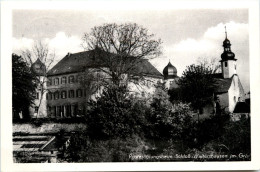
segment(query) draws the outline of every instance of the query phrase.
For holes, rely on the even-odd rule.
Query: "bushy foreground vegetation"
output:
[[[125,87],[111,87],[103,92],[103,95],[96,100],[89,102],[89,108],[86,115],[87,129],[79,133],[73,134],[70,140],[70,144],[64,155],[65,160],[71,162],[111,162],[134,161],[188,161],[193,160],[202,161],[219,160],[223,161],[230,160],[250,160],[250,119],[244,118],[236,122],[230,120],[228,114],[223,114],[219,116],[214,116],[199,122],[192,120],[193,113],[188,104],[180,103],[170,103],[168,94],[162,86],[158,86],[156,91],[151,100],[152,101],[144,100],[146,98],[133,99]],[[238,159],[240,153],[247,156]],[[213,156],[214,155],[226,155],[223,157]],[[231,155],[236,155],[236,157],[230,158]],[[207,158],[206,155],[213,155]]]

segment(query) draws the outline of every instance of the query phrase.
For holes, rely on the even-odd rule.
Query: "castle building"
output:
[[[52,69],[48,71],[46,76],[48,81],[45,86],[49,93],[44,94],[44,104],[41,105],[46,107],[43,112],[46,115],[43,117],[58,118],[67,118],[80,116],[84,115],[84,113],[87,107],[87,100],[92,99],[101,94],[102,86],[97,89],[93,89],[91,90],[85,87],[83,82],[87,80],[93,80],[98,83],[102,79],[109,81],[111,78],[102,71],[109,70],[102,62],[101,58],[102,54],[96,53],[96,49],[93,50],[81,52],[73,54],[69,53],[55,65]],[[136,96],[143,96],[146,94],[151,94],[156,89],[152,86],[159,81],[161,82],[163,78],[162,74],[147,60],[143,58],[128,74],[124,74],[124,77],[130,77],[130,75],[136,76],[136,79],[132,80],[128,85],[132,93]],[[36,70],[38,66],[39,60],[37,60],[32,66],[33,69]],[[40,71],[39,74],[42,78],[46,79],[42,74]],[[36,105],[34,108],[36,111],[40,110]],[[91,73],[91,76],[87,78],[85,76]],[[141,76],[142,80],[137,76]],[[37,96],[35,101],[38,101]]]

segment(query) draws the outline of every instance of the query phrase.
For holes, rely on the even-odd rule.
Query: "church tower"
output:
[[[221,55],[221,65],[223,78],[231,78],[235,73],[236,75],[236,62],[235,55],[231,50],[231,44],[229,40],[227,39],[227,35],[226,26],[225,28],[225,33],[226,37],[224,41],[223,42],[224,51]]]

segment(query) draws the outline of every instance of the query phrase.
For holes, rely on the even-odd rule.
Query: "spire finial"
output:
[[[227,36],[226,25],[225,27],[225,32],[226,38],[227,40]]]

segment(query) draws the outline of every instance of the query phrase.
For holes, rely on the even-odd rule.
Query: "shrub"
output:
[[[99,139],[118,138],[116,137],[124,138],[128,137],[134,134],[139,134],[142,132],[142,128],[145,120],[143,112],[144,113],[142,106],[130,99],[126,87],[115,87],[111,86],[110,88],[106,89],[100,97],[95,101],[91,101],[87,104],[89,104],[89,108],[87,111],[86,120],[88,124],[87,130],[90,137],[93,138]]]

